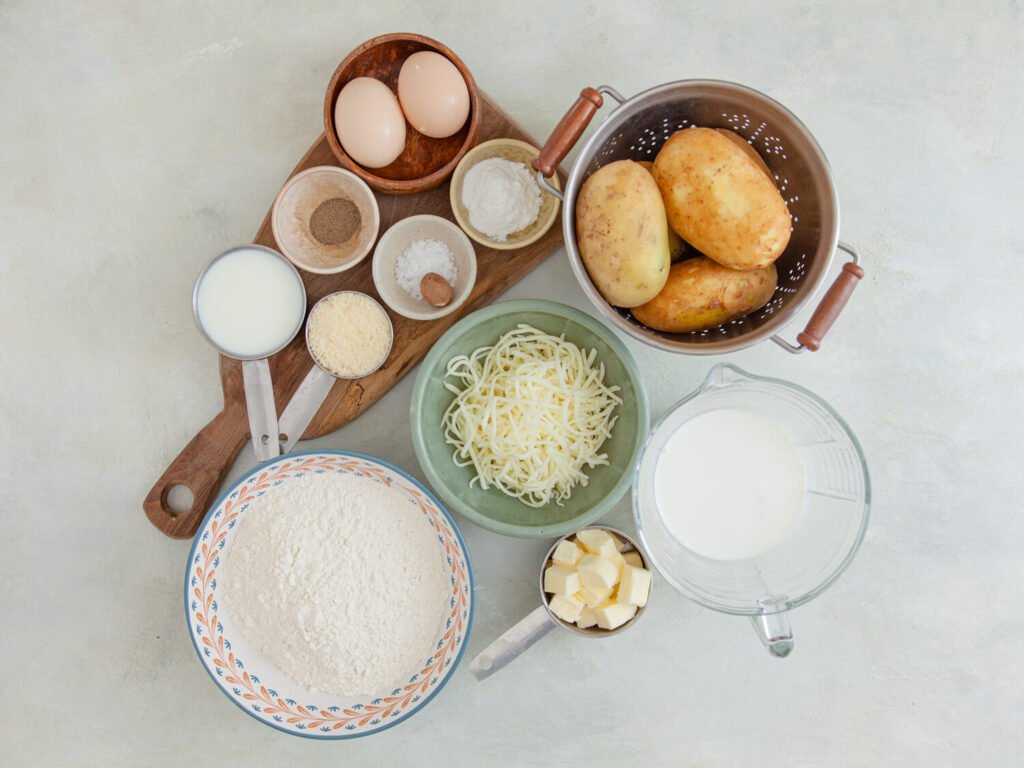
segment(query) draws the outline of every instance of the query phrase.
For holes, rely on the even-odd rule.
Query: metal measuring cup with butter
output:
[[[652,578],[647,559],[635,540],[620,530],[604,526],[592,526],[561,538],[549,549],[543,561],[539,583],[542,604],[493,642],[470,663],[469,669],[477,680],[482,680],[507,665],[557,626],[584,637],[608,637],[629,629],[643,614],[649,600]]]

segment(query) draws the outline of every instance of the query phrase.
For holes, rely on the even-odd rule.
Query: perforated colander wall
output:
[[[710,344],[754,335],[760,338],[777,331],[817,288],[831,259],[838,234],[838,211],[827,163],[816,143],[799,121],[781,106],[761,94],[733,84],[714,81],[681,81],[656,88],[632,98],[608,117],[588,143],[580,160],[580,183],[570,185],[574,194],[586,177],[604,165],[621,159],[652,160],[672,132],[698,126],[730,129],[744,138],[765,160],[790,211],[792,225],[789,246],[776,263],[779,277],[778,287],[770,302],[761,310],[712,329],[684,334],[661,334],[644,327],[644,333],[658,336],[675,346]],[[618,313],[630,324],[640,327],[624,309]]]

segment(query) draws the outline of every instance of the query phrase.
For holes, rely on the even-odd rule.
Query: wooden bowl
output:
[[[458,163],[476,141],[481,121],[481,104],[476,84],[468,68],[449,48],[430,38],[416,34],[397,33],[375,37],[358,46],[339,64],[328,85],[324,105],[325,134],[330,147],[340,164],[360,177],[373,189],[389,194],[409,194],[433,189],[445,181],[453,172]],[[391,164],[382,168],[369,169],[359,165],[344,151],[337,136],[334,118],[334,109],[339,92],[351,80],[364,76],[377,78],[397,94],[398,77],[402,66],[409,56],[420,51],[431,51],[441,54],[456,66],[466,83],[470,98],[470,112],[467,121],[456,134],[442,139],[427,137],[406,123],[406,141],[402,154]]]

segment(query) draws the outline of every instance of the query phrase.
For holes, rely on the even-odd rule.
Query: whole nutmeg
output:
[[[451,302],[453,295],[453,288],[442,276],[436,273],[431,272],[424,275],[420,284],[420,290],[426,302],[436,307],[443,307],[447,305]]]

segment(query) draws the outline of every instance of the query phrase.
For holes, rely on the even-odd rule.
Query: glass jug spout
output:
[[[747,381],[755,377],[745,371],[734,365],[729,363],[720,363],[712,367],[701,386],[702,391],[713,389],[720,389],[741,381]]]
[[[784,610],[778,612],[761,614],[750,617],[754,630],[768,651],[775,657],[784,658],[790,654],[794,646],[794,639],[788,616],[788,611]],[[774,606],[787,603],[784,598],[775,598],[770,600],[759,601],[763,607],[770,609]]]

